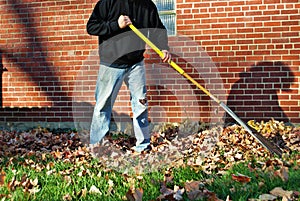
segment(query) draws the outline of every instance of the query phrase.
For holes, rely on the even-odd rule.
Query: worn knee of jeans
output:
[[[148,103],[147,98],[143,98],[145,99],[139,99],[139,103],[142,105],[143,111],[142,109],[141,113],[137,119],[140,121],[143,121],[141,122],[144,126],[148,126]]]
[[[143,118],[147,118],[148,114],[147,111],[145,115],[145,111],[149,110],[148,109],[148,102],[146,97],[144,98],[138,99],[138,102],[135,109],[136,110],[135,117],[137,119]]]
[[[139,99],[139,101],[141,104],[146,106],[147,104],[147,98],[143,98],[145,99]]]

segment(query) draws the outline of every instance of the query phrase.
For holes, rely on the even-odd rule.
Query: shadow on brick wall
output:
[[[3,79],[2,81],[2,74],[6,71],[8,70],[5,68],[4,68],[2,60],[2,51],[0,48],[0,107],[4,106],[3,105],[3,97],[2,88],[3,88],[2,83]]]
[[[62,91],[53,91],[49,90],[49,82],[53,83],[53,87],[52,85],[53,90],[58,88],[62,85],[57,74],[55,72],[55,66],[48,61],[47,60],[47,56],[48,54],[46,48],[43,44],[41,34],[34,23],[38,20],[33,8],[28,5],[16,0],[10,0],[8,2],[15,15],[16,22],[22,25],[22,33],[26,39],[23,43],[26,43],[26,53],[22,52],[22,49],[16,49],[12,52],[9,50],[5,52],[5,55],[9,61],[17,65],[19,69],[28,74],[40,89],[42,91],[46,93],[48,98],[56,105],[57,102],[63,102],[66,104],[58,106],[66,106],[71,99],[66,92]],[[47,79],[41,80],[42,74],[40,73],[47,73]]]
[[[282,62],[278,61],[273,62],[271,61],[267,61],[263,62],[260,62],[253,66],[246,72],[241,72],[239,75],[240,79],[234,83],[228,97],[227,104],[242,120],[247,121],[251,120],[262,121],[262,120],[267,121],[273,118],[276,120],[283,121],[287,123],[290,122],[289,118],[281,107],[278,100],[278,94],[280,91],[285,92],[291,91],[290,88],[294,81],[294,75],[290,68]],[[228,115],[226,115],[225,123],[232,123],[235,121]]]
[[[80,103],[80,105],[77,104],[72,110],[73,111],[69,112],[70,108],[66,109],[67,111],[63,112],[58,110],[58,108],[46,107],[42,107],[20,108],[16,107],[12,108],[4,107],[6,108],[0,108],[0,130],[4,129],[9,130],[28,130],[34,128],[40,127],[53,129],[58,128],[65,128],[76,129],[80,131],[84,130],[88,132],[90,127],[91,122],[93,113],[94,105],[87,103]],[[122,113],[118,113],[117,111],[113,111],[112,115],[111,124],[111,131],[122,131],[132,135],[132,118],[128,114]]]

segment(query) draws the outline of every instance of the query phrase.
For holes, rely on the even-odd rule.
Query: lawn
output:
[[[299,128],[290,127],[274,120],[269,122],[252,122],[253,126],[271,141],[278,133],[284,141],[282,148],[284,153],[282,158],[272,155],[253,139],[245,133],[243,129],[236,125],[224,129],[216,128],[205,129],[182,139],[178,139],[176,127],[171,126],[164,130],[153,134],[152,141],[152,151],[139,155],[132,153],[128,148],[134,142],[131,137],[124,134],[112,135],[108,137],[109,144],[101,148],[104,154],[94,158],[89,150],[81,143],[82,139],[76,130],[62,129],[52,130],[41,128],[18,132],[12,131],[0,131],[0,165],[0,200],[123,200],[235,200],[300,200],[300,171]],[[211,139],[211,146],[207,146],[207,139]]]

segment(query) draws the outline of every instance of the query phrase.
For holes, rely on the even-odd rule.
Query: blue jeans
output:
[[[149,127],[148,116],[148,105],[146,91],[146,85],[145,70],[144,61],[133,65],[129,68],[123,69],[109,67],[101,64],[96,85],[95,95],[96,101],[91,125],[90,136],[90,143],[93,144],[100,142],[109,131],[109,129],[111,118],[112,110],[115,100],[123,82],[124,81],[130,91],[131,101],[131,106],[133,114],[133,124],[135,136],[137,141],[136,144],[137,146],[143,143],[149,143],[150,141]]]

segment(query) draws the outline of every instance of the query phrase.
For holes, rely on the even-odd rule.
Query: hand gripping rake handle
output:
[[[210,93],[210,92],[191,77],[180,67],[174,62],[172,60],[168,62],[176,71],[186,78],[200,89],[213,100],[217,103],[233,118],[252,136],[264,147],[268,150],[273,154],[274,153],[278,155],[280,158],[282,155],[282,151],[278,147],[273,144],[260,134],[258,133],[254,130],[249,128],[233,111],[216,97]],[[129,26],[134,33],[138,36],[149,46],[163,59],[164,57],[164,53],[154,44],[142,33],[133,25],[131,23]]]

